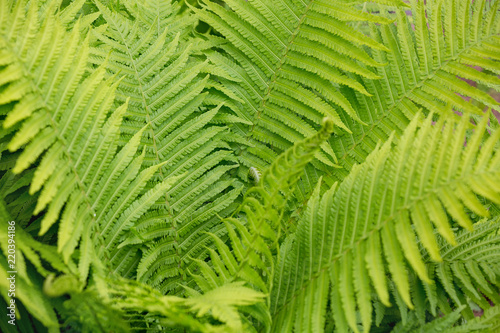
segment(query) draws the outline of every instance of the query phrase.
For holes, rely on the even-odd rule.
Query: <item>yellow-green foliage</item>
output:
[[[500,127],[494,115],[500,108],[494,94],[500,93],[500,9],[498,0],[270,0],[146,0],[0,0],[0,289],[3,309],[15,296],[18,327],[0,319],[0,331],[57,332],[66,329],[85,332],[169,331],[174,332],[497,332],[500,328]],[[16,296],[9,295],[11,270],[16,270]],[[9,255],[15,242],[16,256]],[[473,317],[481,309],[483,317]]]

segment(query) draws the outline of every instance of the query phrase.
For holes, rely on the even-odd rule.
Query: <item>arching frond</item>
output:
[[[207,252],[205,247],[211,240],[204,232],[210,231],[215,232],[220,229],[218,215],[226,216],[230,207],[235,207],[240,187],[230,174],[237,165],[227,142],[228,133],[224,123],[216,120],[220,106],[209,110],[204,104],[208,77],[205,73],[206,63],[193,55],[193,42],[186,39],[189,31],[185,23],[195,21],[192,15],[178,13],[180,7],[168,1],[161,5],[128,1],[129,16],[114,12],[99,2],[95,1],[108,25],[95,31],[99,43],[91,51],[97,63],[105,61],[108,54],[107,66],[109,74],[123,76],[117,88],[118,101],[130,98],[128,110],[121,128],[123,142],[128,141],[131,136],[147,124],[142,143],[146,148],[144,167],[162,164],[145,189],[153,188],[170,176],[181,176],[169,193],[158,199],[153,209],[136,222],[126,238],[117,248],[112,248],[119,243],[106,243],[106,249],[112,249],[110,256],[117,272],[131,276],[136,275],[139,280],[159,288],[164,292],[174,289],[180,292],[179,285],[189,283],[187,273],[190,257],[202,258]],[[143,251],[142,256],[138,252],[140,247]]]
[[[116,86],[104,78],[105,69],[101,66],[92,73],[86,72],[90,37],[80,35],[78,23],[67,32],[54,5],[49,6],[42,16],[38,17],[38,6],[34,4],[25,8],[25,2],[15,2],[2,19],[0,41],[2,88],[0,95],[0,104],[9,111],[3,123],[4,128],[14,128],[14,134],[6,145],[11,152],[22,151],[17,157],[12,172],[20,173],[35,165],[29,188],[30,195],[40,191],[33,215],[45,211],[37,231],[42,235],[50,231],[53,225],[57,225],[57,234],[53,239],[67,264],[79,244],[79,276],[82,281],[86,281],[90,263],[99,260],[94,251],[97,246],[115,242],[154,202],[173,182],[166,180],[143,192],[144,187],[161,165],[153,166],[140,171],[144,154],[135,157],[144,128],[136,133],[119,152],[117,142],[122,118],[126,108],[125,103],[112,112]]]
[[[190,298],[182,298],[175,296],[165,296],[149,286],[138,282],[117,278],[119,279],[107,279],[99,282],[97,286],[99,293],[106,303],[130,317],[137,313],[148,312],[148,318],[141,320],[174,329],[182,328],[194,332],[247,332],[253,329],[245,319],[239,317],[238,311],[254,303],[262,302],[264,295],[250,288],[243,286],[242,282],[231,283],[202,295],[193,290],[187,290],[192,293]]]
[[[353,133],[341,133],[330,140],[333,149],[339,159],[339,164],[344,168],[328,174],[333,180],[343,180],[355,164],[363,162],[379,141],[386,141],[394,130],[400,135],[418,110],[423,109],[425,113],[432,112],[445,117],[456,117],[454,111],[482,115],[484,106],[500,110],[498,104],[488,92],[464,82],[464,78],[500,91],[500,80],[497,76],[500,71],[499,53],[500,41],[500,26],[492,23],[498,21],[498,2],[485,0],[477,1],[447,0],[443,1],[416,1],[412,1],[411,15],[407,15],[403,9],[397,9],[394,15],[395,24],[371,26],[372,35],[375,40],[388,48],[389,52],[372,49],[369,53],[377,62],[388,64],[373,69],[381,79],[375,80],[359,78],[371,96],[344,89],[344,94],[357,102],[353,104],[366,126],[355,122],[344,116],[343,120]]]
[[[349,77],[346,73],[355,73],[370,80],[378,77],[375,73],[360,64],[375,66],[381,65],[364,50],[363,46],[384,50],[384,46],[351,27],[347,22],[360,21],[370,21],[380,23],[389,23],[387,19],[360,11],[351,4],[328,1],[279,1],[269,2],[261,1],[225,0],[226,8],[211,1],[204,1],[202,9],[195,9],[199,18],[209,24],[226,39],[219,47],[225,52],[212,52],[207,55],[211,61],[229,75],[233,80],[221,78],[221,82],[244,103],[236,103],[246,119],[252,122],[251,126],[235,126],[235,131],[245,137],[252,138],[251,148],[244,148],[240,160],[247,168],[252,167],[264,168],[281,152],[300,140],[313,134],[324,116],[331,117],[338,126],[350,131],[339,115],[340,109],[358,122],[359,117],[349,101],[338,90],[339,86],[349,86],[363,94],[370,95],[359,82]],[[336,159],[334,151],[325,143],[316,157],[325,165],[333,165]]]
[[[211,268],[205,261],[197,260],[201,276],[195,276],[198,285],[202,291],[209,292],[215,290],[235,281],[242,280],[262,292],[269,293],[272,287],[274,272],[274,258],[282,228],[281,221],[287,198],[287,193],[303,171],[304,166],[310,162],[321,145],[329,136],[333,130],[333,121],[325,117],[323,128],[316,135],[297,143],[280,156],[262,175],[257,186],[250,188],[246,193],[242,205],[237,211],[246,214],[246,221],[232,217],[224,220],[229,236],[231,247],[227,246],[217,235],[211,234],[217,246],[217,251],[211,250]],[[271,321],[268,312],[261,308],[250,314],[260,321],[268,328]]]
[[[456,244],[457,240],[447,215],[452,217],[454,225],[471,230],[475,228],[463,209],[468,208],[478,215],[487,216],[488,212],[477,198],[477,193],[495,202],[499,201],[498,177],[500,156],[497,147],[500,134],[498,130],[483,142],[488,117],[477,126],[465,149],[463,143],[469,120],[465,116],[458,125],[441,120],[433,126],[431,116],[419,126],[421,117],[418,113],[393,149],[391,139],[369,156],[365,163],[353,168],[350,175],[338,188],[334,186],[320,198],[318,189],[314,194],[293,238],[284,243],[281,251],[284,258],[277,269],[273,291],[271,311],[274,329],[282,331],[318,331],[324,328],[328,291],[331,287],[330,304],[337,330],[359,330],[355,313],[359,310],[363,331],[369,331],[372,320],[372,290],[376,292],[381,302],[387,306],[391,304],[386,272],[390,273],[397,301],[413,309],[407,270],[414,271],[421,281],[431,283],[431,274],[419,249],[417,238],[433,261],[443,262],[446,251],[438,246],[435,230],[450,244]]]

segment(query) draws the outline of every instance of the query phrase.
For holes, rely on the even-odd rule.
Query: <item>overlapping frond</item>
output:
[[[397,332],[402,332],[428,328],[436,326],[447,328],[460,319],[467,321],[473,320],[474,315],[469,305],[472,302],[484,310],[490,309],[490,302],[497,305],[500,299],[497,292],[499,284],[500,272],[497,268],[500,254],[500,225],[498,217],[491,220],[484,220],[475,225],[474,231],[470,232],[463,230],[459,231],[456,236],[457,245],[452,245],[446,242],[441,235],[437,235],[437,240],[442,258],[442,262],[436,262],[431,259],[427,251],[420,245],[423,260],[427,267],[432,284],[425,283],[416,276],[414,272],[409,273],[411,296],[415,309],[410,311],[404,303],[398,300],[399,295],[395,293],[394,297],[399,313]],[[447,320],[443,320],[443,326],[437,322],[427,323],[428,319],[439,317],[439,314],[449,315],[456,318],[452,323],[444,324]],[[385,319],[385,314],[378,315],[381,322],[394,322],[395,318]]]
[[[497,305],[500,301],[500,297],[496,291],[500,283],[500,271],[497,264],[500,258],[500,237],[499,230],[500,226],[498,217],[493,220],[488,220],[475,224],[473,232],[460,231],[457,235],[456,240],[457,244],[454,246],[446,242],[442,237],[438,237],[438,242],[443,260],[442,262],[432,262],[427,251],[423,251],[423,259],[427,264],[429,275],[435,280],[435,285],[422,284],[423,288],[414,287],[415,293],[422,293],[425,289],[425,294],[412,296],[428,300],[427,307],[433,315],[437,314],[436,306],[443,313],[448,313],[453,306],[466,305],[470,300],[486,311],[490,306],[489,300]],[[468,320],[473,319],[473,313],[469,308],[465,308],[461,314]],[[443,293],[449,301],[444,304]]]
[[[440,1],[416,1],[411,1],[411,16],[401,8],[394,9],[388,16],[396,20],[395,24],[371,26],[371,34],[374,40],[388,47],[389,53],[372,48],[369,52],[375,61],[388,65],[372,68],[381,79],[371,80],[360,77],[370,96],[344,88],[343,92],[352,102],[365,126],[344,117],[343,120],[354,134],[342,133],[329,140],[343,169],[332,172],[330,177],[334,180],[341,180],[345,178],[354,164],[363,162],[379,141],[385,141],[394,130],[400,135],[415,114],[420,109],[447,117],[456,116],[454,111],[482,115],[485,106],[500,110],[498,103],[481,86],[500,91],[500,80],[497,76],[500,72],[500,26],[496,23],[498,19],[498,2],[485,0],[475,1],[450,0]],[[464,79],[479,83],[479,88],[469,85]],[[385,8],[379,7],[380,12],[387,12]]]
[[[141,170],[144,153],[135,157],[143,130],[138,131],[123,148],[118,151],[119,130],[126,107],[126,103],[113,110],[116,85],[104,78],[105,70],[102,66],[90,73],[86,71],[88,64],[89,34],[81,35],[78,22],[72,27],[66,27],[61,20],[56,3],[48,3],[43,15],[39,15],[37,2],[26,6],[26,2],[20,1],[9,5],[2,1],[2,13],[0,43],[0,75],[2,79],[0,102],[7,115],[2,124],[9,136],[7,147],[11,152],[20,151],[16,156],[12,173],[21,173],[33,165],[28,194],[39,193],[32,215],[37,215],[44,210],[43,218],[35,227],[39,235],[50,234],[67,264],[79,245],[79,276],[82,281],[86,280],[91,262],[97,262],[101,259],[109,260],[105,254],[100,258],[95,254],[95,248],[103,244],[114,244],[123,234],[155,201],[172,183],[168,181],[161,182],[153,188],[143,191],[147,182],[161,165],[154,166]],[[57,234],[53,228],[57,224]]]
[[[406,323],[400,322],[395,326],[391,333],[405,333],[416,332],[420,333],[429,332],[435,333],[440,332],[447,332],[446,330],[454,325],[461,317],[460,313],[466,306],[462,306],[448,315],[444,315],[424,324],[420,324],[414,314],[410,313],[409,317]],[[478,329],[471,329],[471,332],[478,331]],[[485,328],[485,326],[479,326],[479,328]]]
[[[220,288],[206,293],[202,295],[188,288],[191,294],[191,298],[182,298],[175,296],[164,296],[159,291],[139,282],[119,278],[99,281],[97,288],[102,298],[112,307],[122,312],[129,318],[139,317],[146,310],[149,316],[138,319],[142,326],[137,326],[136,329],[151,330],[158,326],[169,329],[196,332],[247,332],[253,329],[246,320],[237,313],[248,306],[262,301],[265,295],[245,286],[240,282],[230,283]]]
[[[451,313],[435,319],[430,322],[420,325],[415,315],[410,314],[408,322],[404,325],[402,322],[398,323],[391,332],[394,333],[408,333],[412,332],[423,333],[436,333],[440,332],[447,333],[471,333],[469,332],[494,333],[500,329],[500,309],[497,307],[492,307],[488,309],[480,316],[467,321],[463,320],[460,313],[467,306],[462,306]]]
[[[166,195],[158,199],[154,207],[137,222],[119,247],[113,249],[114,243],[108,243],[107,247],[113,250],[111,256],[117,272],[130,277],[136,275],[139,280],[159,288],[164,292],[174,289],[180,292],[179,283],[188,283],[189,257],[202,258],[210,241],[206,231],[217,232],[221,230],[218,215],[226,216],[230,210],[235,208],[241,185],[230,174],[237,165],[227,142],[228,130],[224,122],[217,118],[220,107],[207,108],[204,100],[207,94],[207,63],[193,53],[197,47],[192,39],[188,39],[189,29],[194,20],[192,15],[178,13],[180,7],[167,1],[160,5],[130,1],[126,2],[129,11],[128,15],[112,11],[99,2],[95,1],[107,24],[94,31],[98,41],[91,51],[96,63],[107,61],[108,72],[121,78],[117,88],[117,99],[124,100],[130,98],[128,110],[121,128],[123,142],[127,142],[131,136],[147,124],[142,143],[146,147],[145,166],[162,165],[146,188],[152,188],[168,177],[180,176],[179,180]],[[142,257],[138,249],[143,249]]]
[[[446,333],[463,333],[476,332],[474,331],[485,333],[494,333],[500,331],[500,308],[497,306],[488,309],[480,316],[466,322],[463,322],[461,325],[446,329]]]
[[[324,327],[328,298],[337,330],[369,331],[372,321],[372,291],[376,291],[378,299],[388,307],[392,299],[410,308],[417,306],[411,297],[408,270],[413,271],[425,284],[432,281],[431,270],[426,266],[425,257],[441,263],[448,251],[439,247],[436,232],[450,244],[457,245],[456,237],[451,225],[471,230],[475,227],[465,212],[466,208],[481,216],[488,216],[488,212],[476,196],[480,195],[494,202],[500,200],[499,176],[500,154],[498,150],[499,131],[490,135],[485,131],[488,116],[476,128],[464,149],[463,142],[470,123],[466,116],[457,124],[441,120],[433,126],[431,115],[420,125],[421,117],[418,113],[393,149],[391,139],[371,154],[364,163],[353,168],[349,176],[338,187],[334,186],[321,197],[317,188],[295,234],[285,242],[281,250],[282,262],[278,265],[273,291],[271,311],[274,329],[281,331],[321,331]],[[419,243],[428,252],[424,255],[420,252]],[[391,282],[388,286],[386,273],[390,274]],[[356,313],[360,315],[359,323]]]
[[[206,56],[232,79],[221,78],[221,82],[242,101],[232,101],[236,114],[240,113],[251,125],[238,124],[234,129],[237,133],[250,140],[250,147],[243,147],[240,159],[246,170],[251,167],[264,168],[280,153],[295,143],[314,134],[324,116],[331,117],[339,128],[349,129],[339,115],[342,111],[358,122],[359,116],[346,97],[339,92],[339,86],[348,86],[363,94],[370,95],[360,83],[345,73],[354,73],[370,80],[379,77],[366,67],[381,65],[364,50],[364,46],[384,50],[384,46],[351,27],[347,22],[366,21],[389,23],[387,19],[360,11],[349,2],[308,0],[300,1],[253,1],[235,0],[225,1],[225,7],[208,0],[203,2],[202,9],[195,9],[199,18],[206,22],[226,39],[220,42],[220,52],[211,52]],[[317,167],[334,164],[336,159],[334,151],[325,143],[317,154]],[[398,0],[391,3],[403,3]]]
[[[22,224],[17,224],[8,212],[9,207],[5,204],[3,197],[0,201],[0,246],[1,250],[0,257],[0,276],[3,280],[0,284],[0,289],[8,307],[11,306],[10,299],[7,295],[11,295],[14,288],[17,297],[31,314],[45,326],[51,332],[58,332],[58,323],[54,305],[47,301],[44,297],[42,290],[43,277],[47,275],[48,271],[42,266],[42,258],[55,266],[62,271],[68,271],[68,267],[62,263],[62,258],[57,254],[55,249],[49,246],[38,243],[24,230]],[[30,261],[35,269],[25,264]],[[11,283],[16,287],[12,288]]]
[[[281,221],[290,190],[290,186],[297,181],[305,166],[311,161],[321,145],[330,135],[333,130],[333,121],[325,117],[322,129],[315,135],[297,143],[281,155],[261,176],[256,186],[249,189],[246,193],[242,205],[235,213],[241,212],[245,215],[246,219],[231,217],[224,220],[230,240],[230,247],[226,244],[216,235],[212,234],[218,250],[210,250],[212,267],[203,261],[197,260],[201,274],[195,278],[200,289],[205,292],[220,288],[232,282],[242,280],[262,292],[268,294],[272,287],[275,262],[282,228]],[[256,309],[250,314],[260,321],[268,328],[271,321],[268,312],[261,307]]]

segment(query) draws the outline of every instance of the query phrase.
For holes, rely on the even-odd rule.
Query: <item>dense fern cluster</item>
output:
[[[273,0],[176,1],[172,0],[0,0],[0,301],[4,310],[14,296],[17,319],[9,323],[5,316],[0,321],[1,332],[126,332],[130,331],[215,332],[498,332],[500,325],[500,131],[498,122],[500,83],[500,0]],[[11,271],[15,273],[15,296],[9,293]]]

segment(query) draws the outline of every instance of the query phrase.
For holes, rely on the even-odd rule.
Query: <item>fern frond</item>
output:
[[[244,332],[254,331],[245,318],[241,317],[238,312],[252,304],[262,302],[264,295],[250,288],[243,286],[243,282],[237,282],[231,283],[201,295],[194,290],[188,289],[191,294],[191,298],[182,298],[175,296],[164,296],[156,290],[147,285],[134,281],[116,278],[99,281],[97,287],[101,296],[113,308],[125,313],[130,317],[134,312],[139,313],[148,312],[148,318],[153,318],[157,325],[172,328],[184,328],[194,332]]]
[[[395,333],[414,332],[424,333],[425,332],[431,332],[435,333],[440,332],[446,332],[452,326],[461,318],[460,313],[466,306],[462,306],[451,313],[435,319],[420,326],[415,316],[411,316],[409,321],[404,325],[403,322],[399,322],[394,328],[391,332]],[[471,330],[472,333],[474,330]]]
[[[187,12],[182,12],[182,3],[169,1],[157,1],[153,0],[143,1],[128,0],[122,2],[126,9],[130,12],[131,16],[143,22],[151,24],[155,28],[157,37],[160,37],[165,30],[168,30],[171,38],[176,36],[174,32],[180,32],[181,39],[188,38],[188,34],[190,33],[190,29],[195,21],[195,17]]]
[[[339,86],[348,86],[363,94],[370,95],[361,84],[345,73],[354,73],[372,80],[378,76],[366,67],[381,65],[364,50],[364,46],[386,50],[384,46],[351,27],[347,22],[360,21],[370,21],[380,23],[389,23],[387,19],[360,11],[351,4],[328,1],[279,1],[275,2],[232,0],[222,6],[211,1],[203,1],[202,9],[193,9],[201,20],[207,23],[225,38],[226,42],[217,47],[224,51],[208,53],[208,59],[233,79],[220,78],[220,82],[245,103],[233,102],[246,119],[252,122],[251,126],[235,126],[235,132],[252,139],[252,149],[244,147],[241,161],[247,168],[254,167],[263,168],[271,163],[266,152],[270,147],[275,157],[295,143],[312,135],[318,127],[323,117],[331,117],[336,125],[349,131],[348,125],[339,116],[340,110],[359,122],[359,116],[347,98],[338,91]],[[316,157],[321,161],[317,166],[334,165],[336,160],[335,152],[325,143]],[[218,42],[218,36],[210,39]]]
[[[59,303],[58,311],[64,320],[63,325],[80,332],[98,332],[102,333],[109,332],[131,332],[131,323],[127,321],[126,315],[117,309],[109,305],[98,291],[95,285],[89,286],[84,290],[78,290],[79,283],[75,280],[74,276],[66,275],[62,275],[54,279],[51,275],[44,283],[44,291],[47,296],[53,298],[58,297],[65,294],[69,294],[69,300],[66,295],[63,302]]]
[[[410,332],[417,332],[422,333],[426,332],[461,333],[475,332],[494,333],[500,328],[500,312],[498,307],[491,307],[484,312],[482,316],[466,321],[460,320],[461,318],[460,312],[465,308],[465,306],[461,306],[451,313],[438,318],[421,326],[413,315],[407,324],[403,325],[402,322],[398,323],[391,332],[397,333]]]
[[[474,226],[464,211],[465,207],[482,216],[489,214],[475,196],[479,194],[495,202],[499,202],[498,173],[499,154],[497,148],[500,132],[495,132],[479,147],[483,138],[488,116],[479,124],[465,150],[463,144],[469,118],[464,117],[458,125],[441,120],[433,126],[431,116],[420,125],[421,117],[418,113],[393,149],[391,139],[371,154],[363,164],[353,168],[348,178],[338,186],[334,186],[321,197],[316,191],[297,229],[292,245],[287,246],[287,257],[277,269],[283,275],[276,275],[272,298],[271,315],[275,318],[274,329],[307,331],[314,327],[323,329],[325,308],[328,293],[317,291],[331,288],[330,301],[336,326],[340,329],[349,327],[354,331],[359,331],[355,311],[360,312],[363,331],[369,331],[372,318],[372,289],[384,305],[390,305],[390,290],[387,284],[386,272],[390,273],[394,285],[393,292],[396,302],[413,309],[407,270],[414,271],[423,282],[432,282],[416,237],[433,261],[443,261],[444,252],[440,249],[435,234],[436,230],[448,243],[456,244],[456,236],[450,226],[449,214],[457,226],[473,231]]]
[[[314,158],[314,154],[333,131],[333,121],[325,117],[322,129],[312,137],[297,143],[280,156],[262,175],[257,186],[250,188],[246,193],[242,205],[235,213],[241,212],[246,215],[246,221],[242,221],[233,217],[223,220],[227,229],[231,247],[227,245],[216,235],[212,234],[218,250],[210,250],[213,268],[203,261],[197,260],[201,274],[195,278],[201,290],[205,292],[215,290],[235,281],[242,280],[262,292],[269,293],[272,288],[272,284],[274,273],[274,258],[281,232],[281,222],[290,187],[297,181],[305,166]],[[252,315],[268,329],[271,321],[266,310],[259,308]]]
[[[237,165],[226,141],[227,133],[226,123],[220,118],[216,121],[220,106],[208,109],[204,101],[207,91],[206,63],[194,54],[197,47],[189,35],[189,29],[195,20],[194,16],[187,13],[179,14],[180,6],[169,1],[160,4],[126,1],[127,15],[112,11],[98,1],[95,2],[108,25],[94,31],[99,42],[91,50],[95,63],[102,63],[110,53],[106,66],[110,75],[119,75],[123,77],[117,88],[117,100],[130,99],[128,110],[121,128],[121,142],[127,142],[132,135],[146,125],[145,134],[141,142],[146,148],[144,166],[161,165],[144,190],[151,189],[168,177],[177,176],[181,177],[168,193],[157,199],[153,209],[132,225],[136,233],[130,232],[111,253],[112,263],[118,273],[135,271],[139,280],[159,288],[164,292],[174,290],[182,292],[178,284],[189,284],[187,273],[190,256],[201,258],[207,255],[206,247],[211,239],[203,234],[207,231],[215,231],[219,223],[217,215],[227,215],[229,208],[234,206],[240,188],[230,175]],[[143,251],[140,261],[135,260],[138,249]],[[107,243],[108,248],[114,247],[114,243]]]
[[[482,118],[484,106],[499,110],[498,102],[494,100],[490,94],[465,82],[464,79],[483,84],[499,91],[500,81],[497,76],[500,70],[500,64],[498,54],[500,27],[492,22],[498,21],[498,2],[474,1],[473,5],[468,1],[447,0],[441,1],[412,1],[411,16],[407,15],[403,9],[397,9],[395,15],[396,22],[392,25],[371,25],[371,34],[375,41],[386,46],[390,52],[373,49],[369,52],[376,61],[387,65],[373,68],[380,78],[379,80],[360,79],[370,96],[344,88],[344,93],[352,101],[358,101],[352,105],[359,111],[359,117],[368,126],[363,126],[344,117],[344,121],[354,134],[342,133],[330,140],[333,149],[337,155],[339,164],[344,168],[337,172],[329,172],[329,177],[336,181],[344,179],[355,164],[363,162],[379,141],[388,139],[394,129],[399,136],[419,109],[423,109],[424,113],[433,112],[443,117],[457,117],[453,111],[475,114]],[[384,8],[378,8],[384,13]]]
[[[485,310],[489,309],[491,303],[498,304],[500,300],[497,292],[499,273],[495,268],[499,260],[500,250],[500,237],[498,233],[500,226],[498,217],[492,220],[482,221],[476,224],[473,232],[462,230],[457,233],[457,245],[451,245],[441,236],[437,234],[437,240],[443,257],[443,262],[434,262],[429,256],[428,252],[420,245],[420,250],[428,271],[429,276],[433,283],[429,284],[422,282],[412,271],[409,276],[411,295],[415,310],[410,312],[405,304],[397,302],[401,321],[398,329],[402,331],[409,331],[435,326],[449,328],[452,324],[442,326],[439,321],[434,321],[427,326],[426,322],[430,317],[435,318],[442,314],[456,316],[455,322],[459,319],[466,321],[472,320],[474,316],[470,306],[471,302]],[[391,317],[388,322],[398,321]],[[395,294],[395,299],[400,296]]]
[[[19,309],[19,303],[23,304],[24,307],[51,332],[58,332],[58,322],[54,304],[45,299],[42,289],[43,276],[47,276],[48,272],[42,265],[41,259],[49,259],[44,255],[48,250],[34,240],[30,235],[23,230],[22,226],[18,224],[10,217],[2,197],[0,200],[0,247],[2,251],[0,255],[0,276],[2,280],[0,287],[3,297],[9,307],[11,304],[11,298],[14,294],[17,299],[15,301],[16,313]],[[54,249],[52,260],[47,260],[50,264],[55,263],[62,271],[69,272],[68,267],[60,264],[62,264],[62,258],[56,254]],[[35,268],[27,267],[26,261],[31,262]],[[14,289],[10,284],[14,283]],[[11,280],[12,276],[14,276],[14,280]],[[8,233],[9,229],[13,232]],[[41,249],[40,253],[36,252]]]
[[[492,333],[497,332],[500,328],[500,308],[497,306],[486,309],[481,317],[477,317],[473,319],[463,323],[461,325],[450,328],[445,331],[447,333],[462,333],[478,331],[479,332]]]
[[[45,211],[38,230],[40,235],[45,234],[57,223],[57,248],[67,264],[79,244],[79,276],[82,282],[86,280],[91,262],[97,262],[105,257],[98,258],[95,252],[97,246],[104,243],[104,248],[114,243],[132,223],[138,219],[170,185],[169,181],[162,182],[139,197],[144,186],[159,166],[151,167],[139,172],[144,155],[133,157],[137,150],[143,130],[139,131],[118,153],[117,139],[126,103],[110,113],[114,100],[116,85],[104,78],[105,70],[102,66],[91,73],[86,72],[89,47],[89,33],[81,37],[78,23],[68,31],[61,21],[60,15],[53,4],[38,18],[38,4],[28,7],[26,14],[21,1],[12,8],[13,13],[2,21],[0,44],[3,66],[0,70],[1,75],[8,75],[10,79],[4,83],[0,96],[0,103],[10,109],[3,123],[3,127],[17,129],[7,145],[11,152],[20,150],[12,172],[19,174],[34,164],[34,172],[29,189],[30,195],[40,191],[33,215]],[[21,75],[9,75],[13,72],[20,71]],[[24,24],[29,29],[21,29]]]
[[[453,246],[438,238],[443,259],[442,263],[432,263],[427,252],[423,251],[423,260],[428,263],[427,267],[430,275],[435,277],[436,286],[424,284],[425,294],[429,301],[429,309],[432,314],[436,314],[436,304],[443,313],[447,313],[447,307],[442,306],[439,293],[445,291],[450,301],[457,305],[464,304],[465,299],[473,301],[483,309],[489,309],[491,300],[494,304],[500,303],[500,298],[496,291],[499,284],[499,272],[491,268],[496,266],[500,258],[498,247],[500,243],[498,217],[494,220],[481,222],[475,225],[474,231],[470,233],[463,231],[457,234],[457,245]],[[473,319],[472,310],[467,309],[462,313],[468,320]]]

